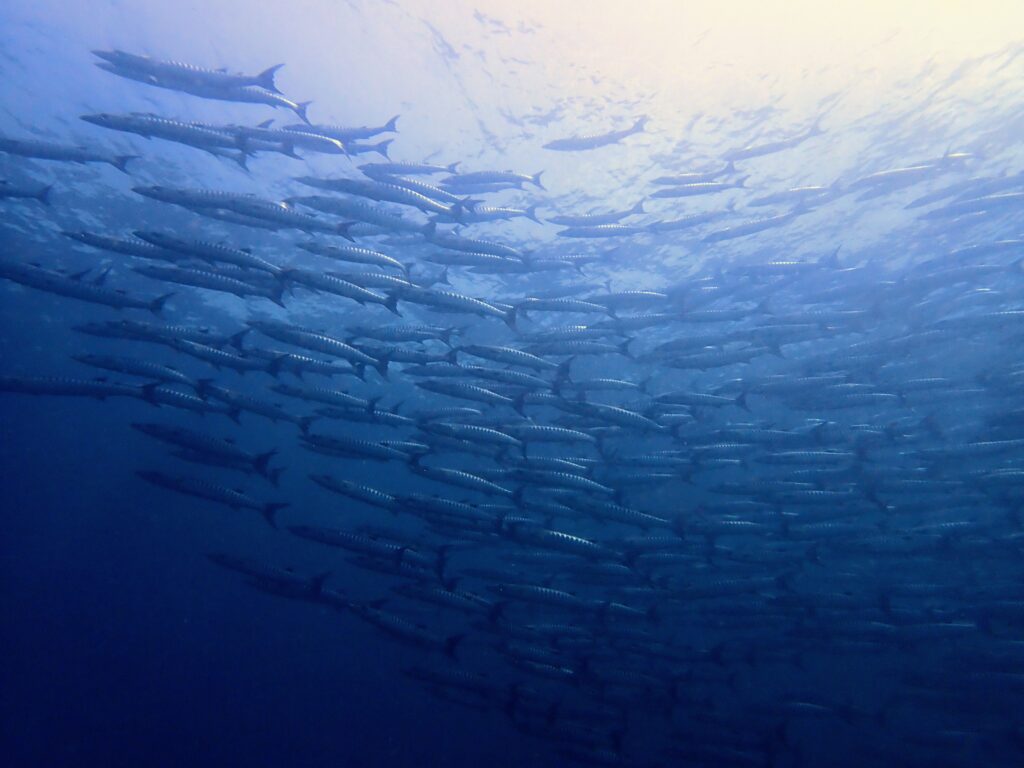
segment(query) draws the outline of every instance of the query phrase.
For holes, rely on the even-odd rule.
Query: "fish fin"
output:
[[[318,418],[317,416],[306,416],[299,418],[296,422],[300,429],[303,434],[308,434],[310,427],[314,420]]]
[[[275,83],[274,78],[277,71],[285,65],[281,63],[265,69],[256,76],[257,84],[263,88],[274,93],[281,94]],[[267,121],[268,123],[273,121]],[[265,127],[261,125],[260,127]]]
[[[266,372],[275,377],[280,373],[282,364],[290,358],[290,354],[286,353],[279,354],[272,360],[268,362]]]
[[[268,463],[277,452],[276,448],[256,456],[253,462],[254,469],[260,474],[267,477],[269,472]]]
[[[401,115],[395,115],[387,121],[383,128],[383,132],[397,132],[397,121]]]
[[[43,187],[34,197],[43,205],[50,206],[51,202],[49,198],[51,192],[53,188],[53,184],[50,184]]]
[[[839,265],[838,254],[842,247],[842,243],[829,255],[819,260],[819,264],[834,269],[838,269]]]
[[[230,336],[227,343],[231,346],[240,351],[244,351],[242,344],[242,342],[245,336],[252,331],[252,327],[248,327]]]
[[[531,176],[531,180],[533,184],[542,190],[546,190],[540,179],[544,171],[539,171]]]
[[[389,145],[393,142],[393,139],[388,139],[378,143],[374,146],[373,150],[387,159],[389,159],[388,150]]]
[[[195,387],[196,392],[199,397],[206,399],[209,386],[215,381],[213,378],[200,378],[196,380]]]
[[[294,110],[297,115],[302,121],[308,125],[311,124],[307,116],[307,108],[314,102],[310,101],[298,102]]]
[[[398,309],[398,304],[399,296],[396,292],[387,297],[383,304],[389,311],[398,316],[401,317],[401,313]]]
[[[571,356],[558,364],[554,375],[553,388],[557,394],[563,385],[567,382],[571,383],[571,366],[577,356]]]
[[[517,307],[511,306],[505,313],[502,319],[509,328],[513,331],[517,330],[516,324],[518,312]]]
[[[153,383],[144,384],[140,386],[141,394],[141,398],[147,402],[158,407],[160,406],[156,401],[156,391],[162,382],[151,382]]]
[[[285,286],[279,283],[275,288],[275,292],[271,295],[267,296],[272,302],[281,307],[285,308],[283,297]]]
[[[457,655],[456,655],[458,647],[465,638],[467,634],[458,634],[447,637],[444,643],[444,651],[445,655],[453,659],[457,659]]]
[[[342,222],[337,225],[337,234],[338,234],[351,242],[355,242],[355,239],[349,232],[356,222]]]
[[[280,147],[280,152],[288,157],[295,159],[303,159],[300,155],[296,153],[294,142],[281,142]]]
[[[525,210],[525,216],[531,220],[537,223],[541,223],[540,219],[538,218],[537,213],[538,205],[530,205]]]
[[[515,396],[512,406],[516,413],[525,418],[525,414],[523,409],[525,405],[525,397],[527,393],[523,392]]]
[[[176,294],[174,292],[170,292],[158,297],[150,302],[148,309],[155,314],[159,315],[162,312],[164,305],[169,298]]]
[[[447,171],[451,174],[457,174],[458,172],[457,168],[460,164],[460,161],[456,161],[446,166]]]
[[[112,267],[107,267],[98,275],[92,280],[92,284],[97,286],[101,286],[105,284],[107,278],[112,270]]]
[[[638,118],[630,130],[635,133],[644,131],[647,123],[649,122],[649,117],[645,115]]]
[[[275,517],[278,511],[286,507],[290,506],[290,502],[271,502],[263,505],[261,513],[271,527],[277,530],[277,525]]]
[[[127,174],[128,173],[127,166],[128,162],[138,158],[138,155],[117,155],[109,163],[120,171]]]
[[[499,601],[494,602],[489,609],[487,619],[488,623],[495,624],[500,619],[508,601]]]

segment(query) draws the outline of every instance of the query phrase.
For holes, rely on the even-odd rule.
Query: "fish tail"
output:
[[[231,346],[240,351],[244,351],[242,343],[245,336],[252,331],[252,327],[248,327],[230,336],[227,343]]]
[[[278,376],[281,371],[282,365],[290,358],[290,354],[286,353],[279,354],[272,360],[268,362],[266,370],[267,373],[273,376]]]
[[[269,469],[267,477],[273,486],[277,487],[279,484],[280,476],[284,471],[286,467],[278,467],[278,468]]]
[[[253,462],[254,469],[261,475],[265,477],[269,477],[268,472],[269,472],[268,463],[273,457],[277,453],[277,449],[272,449],[264,453],[257,455]]]
[[[256,76],[257,84],[263,88],[274,93],[281,94],[275,83],[274,78],[277,71],[285,65],[281,63],[265,69]]]
[[[525,416],[524,410],[526,393],[521,393],[516,395],[512,404],[513,409],[521,416]]]
[[[516,323],[518,315],[518,308],[512,305],[505,313],[502,319],[509,328],[514,331],[517,331]]]
[[[546,190],[546,189],[541,182],[540,178],[544,171],[540,171],[532,175],[531,180],[533,184],[542,190]]]
[[[383,132],[397,132],[397,121],[401,115],[395,115],[387,121],[383,128]]]
[[[447,637],[444,642],[444,654],[450,658],[457,659],[457,649],[466,636],[465,634],[458,634]]]
[[[156,401],[156,391],[162,382],[151,382],[140,386],[141,393],[140,395],[143,400],[153,405],[159,405]]]
[[[307,116],[307,109],[313,102],[311,101],[299,102],[295,105],[294,111],[300,119],[308,125],[310,122]]]
[[[151,302],[148,307],[151,312],[158,315],[162,312],[164,305],[169,298],[176,294],[174,292],[170,292],[158,297]]]
[[[277,529],[277,525],[275,517],[278,511],[290,505],[288,502],[271,502],[263,505],[261,513],[272,528]]]
[[[274,303],[280,307],[285,308],[285,305],[283,299],[283,294],[286,286],[282,283],[279,283],[275,288],[273,293],[267,297]]]
[[[349,232],[352,226],[354,226],[355,222],[342,222],[337,225],[337,234],[338,234],[351,242],[355,242],[354,237]]]
[[[138,155],[117,155],[110,162],[115,168],[124,173],[128,174],[127,166],[128,162],[138,158]]]
[[[378,143],[378,144],[374,146],[374,151],[383,156],[387,159],[389,159],[388,149],[389,145],[393,142],[393,139],[388,139]]]
[[[318,596],[322,594],[325,582],[333,574],[330,570],[316,575],[311,578],[309,584],[310,590],[313,595]]]
[[[554,375],[553,388],[556,394],[559,394],[560,390],[567,382],[571,383],[571,366],[576,357],[572,356],[566,360],[558,364]]]

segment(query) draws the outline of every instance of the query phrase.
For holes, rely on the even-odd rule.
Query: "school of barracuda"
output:
[[[401,145],[398,117],[365,128],[319,125],[275,86],[276,66],[252,77],[113,50],[93,52],[112,75],[206,99],[264,105],[295,113],[295,123],[213,124],[148,113],[82,115],[97,133],[90,148],[3,136],[0,151],[49,173],[63,163],[105,163],[131,175],[133,157],[102,149],[112,131],[194,147],[257,175],[260,155],[337,154],[337,173],[275,180],[292,190],[286,200],[171,183],[132,187],[158,213],[170,205],[207,219],[214,232],[207,241],[126,221],[120,231],[67,230],[65,246],[96,260],[85,272],[5,252],[0,276],[29,289],[111,308],[109,319],[76,325],[84,350],[67,369],[0,377],[4,393],[137,400],[136,430],[168,447],[166,466],[134,468],[149,483],[253,519],[338,557],[327,574],[246,551],[207,553],[211,561],[260,591],[337,610],[339,622],[363,621],[422,655],[403,672],[443,699],[503,713],[510,726],[584,765],[799,765],[807,729],[838,727],[858,732],[864,758],[881,765],[959,765],[964,743],[1001,765],[1024,759],[1024,538],[1021,527],[1024,492],[1024,171],[979,177],[972,153],[956,151],[813,186],[780,190],[759,182],[758,159],[829,138],[827,120],[794,127],[787,138],[735,148],[710,166],[665,168],[629,210],[556,211],[545,202],[542,174],[388,159]],[[920,226],[916,249],[900,258],[835,249],[786,257],[723,259],[715,244],[772,231],[854,195],[909,210]],[[610,246],[678,234],[698,243],[702,253],[671,283],[616,289]],[[868,656],[890,671],[873,696],[823,689],[806,667],[811,662],[853,667]],[[176,300],[187,293],[227,296],[249,319],[226,327],[198,326],[176,317]],[[596,153],[648,130],[646,117],[625,116],[617,130],[545,143],[548,151]],[[280,423],[279,436],[311,452],[308,466],[275,466],[276,448],[247,438],[245,426],[261,419]],[[54,185],[0,181],[3,206],[56,206]],[[679,198],[739,191],[739,205],[688,215]],[[487,224],[527,218],[537,237],[515,243],[488,236]],[[275,491],[282,472],[301,475],[310,493],[292,504]],[[792,693],[765,696],[757,682],[763,668],[782,669]],[[224,224],[258,232],[266,247],[243,250],[222,234]],[[336,510],[334,526],[311,525],[303,510],[311,502]],[[347,584],[358,568],[373,571],[377,594],[355,593]],[[491,198],[510,189],[521,208]]]

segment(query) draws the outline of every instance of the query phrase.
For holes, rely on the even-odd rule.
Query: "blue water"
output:
[[[793,25],[766,11],[682,11],[671,3],[639,8],[452,3],[132,4],[97,2],[74,4],[10,2],[0,9],[0,135],[136,157],[125,174],[104,163],[74,164],[0,152],[0,179],[30,192],[52,184],[48,202],[0,197],[1,262],[97,278],[146,300],[173,291],[160,318],[0,281],[0,374],[8,391],[45,376],[143,385],[146,379],[91,368],[71,358],[89,352],[157,362],[312,416],[321,405],[272,393],[275,383],[337,388],[420,422],[405,426],[318,417],[311,433],[428,444],[423,464],[478,474],[517,494],[511,499],[421,477],[409,462],[323,455],[306,449],[299,427],[243,411],[238,421],[125,399],[0,393],[0,478],[3,503],[0,753],[7,766],[327,766],[784,765],[1017,766],[1024,760],[1024,528],[1024,197],[1021,28],[1009,14],[835,12],[844,24],[811,8]],[[606,313],[520,312],[513,329],[494,316],[434,311],[399,294],[400,319],[383,308],[291,285],[282,303],[157,281],[134,270],[150,262],[81,245],[62,230],[126,237],[141,229],[246,248],[275,265],[358,273],[373,268],[314,256],[298,243],[349,244],[342,237],[231,224],[132,191],[150,185],[249,194],[272,201],[327,192],[297,183],[294,176],[364,178],[356,165],[386,161],[379,154],[255,153],[244,169],[197,148],[89,125],[81,114],[138,112],[222,126],[298,123],[289,110],[203,98],[102,72],[92,51],[112,49],[250,74],[283,61],[276,85],[318,124],[379,127],[396,114],[389,159],[542,176],[542,183],[460,194],[540,216],[462,225],[440,216],[437,229],[517,249],[519,265],[589,255],[583,266],[515,275],[451,265],[443,288],[502,307],[530,298],[569,297],[609,303]],[[465,379],[511,398],[516,410],[427,393],[407,363],[391,362],[389,378],[248,373],[216,368],[167,345],[85,335],[74,328],[124,319],[241,332],[248,321],[274,319],[353,341],[350,327],[422,322],[454,330],[453,343],[531,349],[561,369],[537,371],[559,408],[492,380]],[[478,407],[483,415],[452,420],[510,432],[524,421],[585,431],[601,445],[530,444],[529,457],[579,458],[578,475],[605,485],[619,506],[661,519],[648,530],[583,512],[582,502],[609,503],[602,491],[561,491],[513,474],[517,450],[494,457],[485,443],[449,450],[423,426],[425,408]],[[298,524],[354,531],[404,547],[377,567],[429,559],[421,585],[469,591],[495,601],[500,583],[570,591],[586,608],[550,608],[517,598],[473,616],[395,594],[414,580],[359,566],[350,552],[301,539],[287,529]],[[281,482],[178,459],[170,447],[130,427],[142,421],[189,428],[274,455]],[[273,529],[257,514],[152,485],[135,473],[156,470],[242,489],[260,502],[288,502]],[[442,246],[423,235],[361,229],[355,241],[411,265],[413,278],[440,277]],[[535,348],[528,334],[574,324],[606,329],[647,312],[665,316],[597,338],[627,350],[574,355]],[[323,593],[282,598],[258,578],[214,565],[211,554],[224,553],[305,577],[329,572]],[[431,527],[401,499],[412,493],[466,502],[492,522],[484,532]],[[456,658],[385,632],[350,609],[370,606],[427,627],[431,637],[459,639]],[[620,220],[636,230],[573,238],[552,216],[627,211],[643,200],[643,211]],[[308,477],[323,472],[398,496],[397,515],[327,491]],[[722,191],[663,198],[658,177],[709,171]],[[627,129],[644,115],[645,129],[593,149],[554,151],[545,143]],[[412,678],[412,668],[487,681],[484,695]],[[602,547],[599,555],[573,555],[535,538],[557,530]],[[241,345],[333,359],[250,331]],[[571,381],[623,379],[638,389],[582,392]],[[628,584],[592,584],[583,575],[605,566]],[[426,225],[426,213],[387,201],[379,207]],[[757,198],[812,185],[821,190],[761,204]],[[507,366],[460,351],[459,365]],[[704,214],[708,221],[675,230],[666,222]],[[537,623],[564,627],[523,640]],[[538,664],[522,645],[561,661]],[[745,236],[736,227],[778,216]],[[438,340],[413,348],[446,353]],[[734,362],[705,358],[740,351]]]

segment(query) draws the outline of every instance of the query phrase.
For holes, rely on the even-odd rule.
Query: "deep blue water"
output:
[[[845,28],[814,12],[788,29],[762,11],[733,15],[655,5],[628,13],[612,5],[578,12],[408,3],[176,5],[14,3],[1,10],[0,135],[136,157],[127,171],[0,151],[2,190],[51,188],[48,201],[0,198],[0,312],[0,373],[5,391],[36,387],[40,376],[130,385],[129,398],[0,394],[0,477],[3,505],[0,751],[5,765],[491,766],[532,765],[1019,765],[1024,755],[1024,614],[1022,512],[1024,493],[1024,177],[1021,43],[1012,19],[848,13]],[[537,210],[538,217],[469,223],[473,200],[435,218],[438,229],[518,251],[500,264],[536,270],[512,275],[457,263],[426,294],[447,290],[486,302],[484,314],[430,311],[419,292],[369,286],[403,313],[304,288],[288,277],[232,272],[284,286],[283,303],[158,281],[135,271],[151,262],[73,242],[62,230],[129,238],[140,229],[249,249],[275,266],[356,273],[373,267],[314,256],[298,243],[350,244],[336,235],[231,224],[132,191],[147,185],[251,194],[269,202],[322,193],[293,177],[365,179],[356,166],[386,160],[374,152],[343,157],[296,147],[297,159],[238,140],[249,170],[192,146],[101,128],[78,119],[88,113],[145,113],[221,126],[298,123],[288,110],[201,97],[102,72],[92,51],[113,49],[249,74],[284,61],[276,84],[318,124],[377,127],[396,116],[389,159],[543,176],[502,189],[452,189],[485,205]],[[537,353],[524,367],[459,351],[458,364],[531,372],[545,380],[537,391],[463,374],[509,401],[491,406],[425,391],[409,363],[394,361],[385,380],[369,365],[364,377],[220,370],[170,345],[82,334],[81,327],[127,319],[236,333],[259,319],[310,329],[361,346],[351,329],[423,322],[453,332],[452,343],[394,344],[390,354],[486,345]],[[378,400],[371,424],[363,411],[313,419],[309,434],[425,443],[424,464],[494,480],[510,497],[420,476],[413,462],[311,452],[298,426],[243,411],[238,421],[147,403],[140,377],[98,370],[71,359],[86,352],[160,363],[308,416],[324,406],[270,391],[272,384],[327,387]],[[426,409],[479,407],[445,422],[513,433],[526,422],[582,431],[591,443],[526,443],[528,457],[579,459],[570,480],[517,473],[519,449],[494,456],[488,442],[444,443]],[[169,446],[130,427],[143,421],[183,427],[274,455],[281,481],[178,459]],[[402,261],[414,282],[440,277],[443,262],[464,253],[423,232],[373,231],[360,224],[354,241]],[[159,317],[24,287],[26,264],[67,288],[76,272],[147,300],[174,291]],[[140,470],[207,480],[286,507],[273,529],[252,509],[236,509],[145,482]],[[382,574],[347,551],[294,536],[297,525],[341,529],[397,549],[371,559],[378,569],[431,564],[413,577]],[[473,593],[491,602],[473,615],[396,594],[401,585]],[[309,477],[324,473],[392,494],[397,515],[328,491]],[[459,650],[454,657],[360,619],[359,608],[410,621]],[[644,209],[594,238],[550,222],[555,216],[628,211],[641,200]],[[531,334],[585,324],[606,350],[542,348]],[[412,493],[467,503],[478,517],[459,526],[413,509]],[[555,608],[496,590],[522,584],[565,591],[580,604]],[[648,125],[598,148],[560,151],[544,144],[627,129],[644,115]],[[251,330],[240,349],[271,349],[349,364]],[[294,600],[267,592],[289,574],[329,577]],[[525,300],[562,297],[592,302],[582,313],[530,309]],[[262,578],[213,564],[215,552],[280,570]],[[649,528],[610,520],[603,504],[656,518]],[[715,191],[660,182],[659,178],[705,172]],[[432,217],[410,205],[371,203],[424,226]],[[609,393],[579,382],[608,377],[637,386]],[[351,220],[295,205],[318,222]],[[552,267],[574,254],[587,257],[578,269]],[[707,220],[686,228],[669,222],[706,214]],[[456,683],[417,681],[423,670]]]

